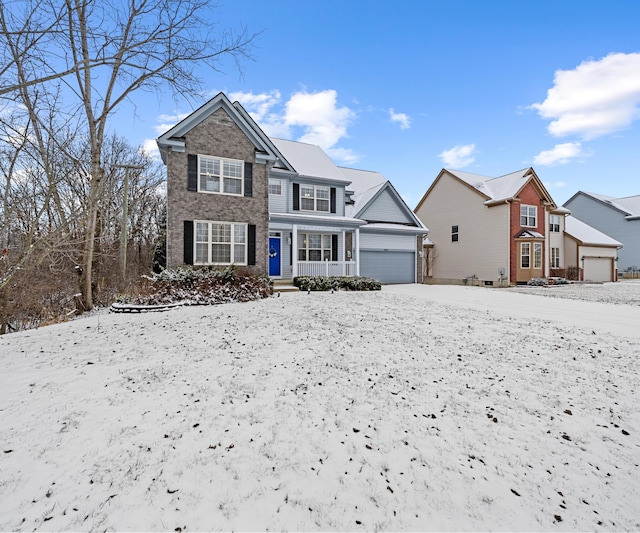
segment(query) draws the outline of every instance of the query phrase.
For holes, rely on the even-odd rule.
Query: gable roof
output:
[[[576,240],[585,245],[589,245],[604,246],[620,248],[623,246],[620,242],[594,228],[570,215],[565,218],[565,233]]]
[[[494,178],[452,170],[446,170],[451,174],[466,182],[485,196],[488,197],[487,205],[489,205],[515,199],[523,188],[531,181],[545,200],[555,207],[555,203],[531,166],[502,176]]]
[[[444,174],[448,174],[461,182],[483,197],[487,206],[495,205],[516,199],[521,190],[531,181],[546,202],[553,208],[557,207],[551,196],[546,189],[531,166],[496,178],[452,169],[442,169],[439,174],[415,208],[416,211],[426,198],[435,184]]]
[[[628,220],[640,219],[640,195],[618,198],[613,197],[600,194],[582,191],[578,191],[564,204],[566,205],[570,203],[577,195],[583,195],[591,198],[607,206],[617,210],[625,215]]]
[[[380,173],[376,172],[343,167],[339,167],[343,173],[352,183],[346,188],[353,193],[353,204],[347,204],[345,208],[345,212],[356,218],[366,218],[365,214],[367,210],[374,206],[377,200],[382,198],[385,194],[394,203],[397,208],[397,212],[400,218],[405,220],[407,224],[426,229],[422,223],[404,201],[390,181],[386,180]]]
[[[185,135],[192,129],[221,108],[233,119],[236,124],[253,144],[257,151],[256,158],[258,162],[275,161],[279,154],[274,153],[273,147],[264,133],[237,101],[233,105],[225,94],[220,92],[213,98],[171,128],[156,140],[164,163],[167,164],[167,155],[169,148],[176,152],[185,152]]]

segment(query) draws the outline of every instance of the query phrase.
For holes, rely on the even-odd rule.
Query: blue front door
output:
[[[280,256],[281,246],[281,241],[280,237],[269,237],[269,276],[281,276],[281,260]]]

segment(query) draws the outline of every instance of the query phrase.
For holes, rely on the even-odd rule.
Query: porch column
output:
[[[292,252],[291,250],[292,256],[292,278],[297,277],[298,273],[297,245],[298,237],[298,227],[295,223],[292,227]]]
[[[346,262],[345,251],[345,245],[346,239],[345,237],[346,233],[343,229],[342,234],[342,246],[340,247],[338,260],[342,262],[342,275],[345,276],[346,274],[346,265],[345,260]]]
[[[359,250],[360,252],[359,246],[360,248],[359,239],[359,227],[356,227],[354,237],[354,256],[356,263],[356,276],[360,276],[360,257]]]

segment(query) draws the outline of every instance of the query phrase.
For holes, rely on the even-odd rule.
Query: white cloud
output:
[[[184,113],[177,113],[173,115],[162,114],[158,118],[159,122],[154,128],[158,135],[162,135],[190,114],[190,112],[186,112]]]
[[[556,145],[553,149],[540,152],[539,154],[534,157],[533,161],[534,165],[551,166],[558,164],[565,164],[569,162],[573,159],[587,155],[582,149],[581,143],[577,142],[575,143],[565,143]]]
[[[335,148],[326,148],[325,151],[330,157],[333,161],[338,161],[342,164],[347,165],[352,165],[356,163],[360,160],[360,156],[351,149],[345,148],[333,147]]]
[[[544,182],[544,186],[548,189],[553,188],[561,188],[566,186],[567,182],[562,181],[558,181],[556,182]]]
[[[574,134],[586,139],[591,139],[626,128],[635,120],[640,119],[640,53],[613,53],[601,59],[585,61],[572,70],[558,70],[555,74],[553,87],[548,90],[546,99],[541,103],[535,103],[529,107],[536,110],[542,118],[553,120],[548,127],[548,132],[557,137],[561,137]]]
[[[466,145],[459,145],[454,147],[439,154],[439,156],[445,165],[445,166],[449,167],[462,168],[471,164],[475,159],[474,154],[476,150],[475,144],[470,144]]]
[[[284,120],[287,125],[303,127],[304,134],[297,139],[300,141],[315,144],[324,149],[328,149],[334,147],[340,139],[347,136],[347,128],[351,121],[355,117],[355,113],[347,107],[337,107],[337,92],[333,90],[326,90],[310,94],[304,91],[293,94],[286,104]]]
[[[250,92],[238,92],[230,93],[229,97],[231,101],[239,101],[242,105],[251,115],[259,123],[267,119],[272,108],[279,103],[281,99],[281,93],[277,90],[273,90],[267,93],[254,94]]]
[[[394,109],[390,107],[389,112],[390,118],[392,122],[397,122],[400,126],[401,129],[410,129],[410,118],[407,114],[403,113],[395,113]]]
[[[160,154],[156,140],[157,139],[145,139],[142,144],[142,149],[145,153],[150,155],[158,160],[160,158]]]
[[[359,156],[353,150],[337,146],[341,140],[348,137],[347,129],[357,114],[346,106],[340,107],[337,102],[337,91],[330,89],[311,93],[304,90],[294,93],[283,104],[281,94],[277,89],[265,93],[237,92],[228,94],[231,100],[240,102],[247,111],[268,136],[295,140],[320,146],[328,155],[341,164],[354,164],[359,160]],[[161,135],[189,114],[185,114],[171,116],[163,115],[158,118],[162,123],[155,127]]]

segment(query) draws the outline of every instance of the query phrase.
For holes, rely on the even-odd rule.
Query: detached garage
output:
[[[617,281],[617,253],[623,244],[584,223],[572,216],[567,216],[565,220],[565,266],[578,266],[580,270],[580,279],[584,281],[601,282]]]

